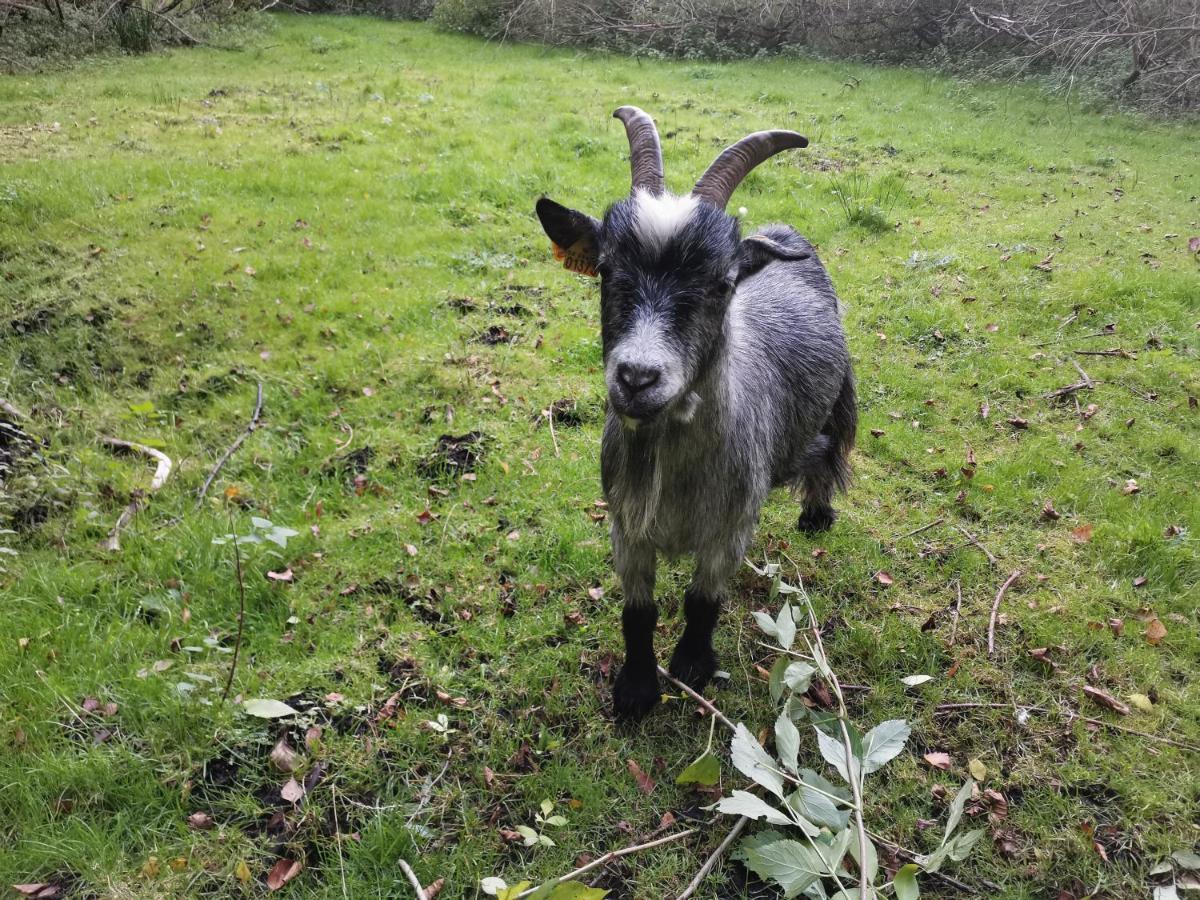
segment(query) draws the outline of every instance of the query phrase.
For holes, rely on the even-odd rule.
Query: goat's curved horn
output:
[[[723,209],[727,204],[733,192],[751,170],[772,156],[786,149],[803,148],[809,144],[807,138],[795,132],[784,130],[754,132],[724,150],[709,167],[696,184],[691,194],[710,202]]]
[[[652,118],[642,110],[633,106],[622,106],[612,114],[622,121],[625,127],[630,147],[631,175],[631,193],[643,188],[654,196],[664,193],[664,179],[661,149],[658,133]]]

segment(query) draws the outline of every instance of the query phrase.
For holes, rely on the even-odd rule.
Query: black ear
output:
[[[590,216],[559,204],[543,196],[536,204],[536,212],[544,230],[552,241],[555,258],[561,260],[568,270],[595,277],[598,273],[597,268],[599,222]]]
[[[740,244],[736,280],[740,281],[756,272],[768,263],[775,260],[790,261],[798,261],[810,258],[812,254],[806,250],[788,246],[763,234],[755,234],[743,240]]]

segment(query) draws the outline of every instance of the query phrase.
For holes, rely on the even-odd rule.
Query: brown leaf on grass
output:
[[[1089,685],[1084,685],[1082,689],[1084,694],[1094,702],[1122,715],[1128,715],[1130,711],[1128,706],[1103,690]]]
[[[286,858],[279,859],[269,872],[266,881],[267,886],[270,891],[275,891],[280,889],[296,876],[303,869],[303,863]]]
[[[1132,580],[1132,585],[1139,588],[1145,586],[1148,582],[1148,578],[1145,576],[1138,576]]]
[[[1059,519],[1060,515],[1054,507],[1052,500],[1047,500],[1043,506],[1041,512],[1042,519],[1049,521],[1054,521]]]
[[[1200,254],[1200,236],[1190,237],[1187,244],[1188,250],[1194,254]]]
[[[524,837],[517,831],[511,829],[500,827],[498,831],[503,840],[513,843],[524,843]]]
[[[281,572],[269,571],[265,575],[270,580],[283,583],[292,583],[294,580],[294,573],[290,567]]]
[[[951,769],[952,762],[948,753],[938,751],[928,753],[923,756],[924,760],[930,765],[935,768],[944,771]]]
[[[887,572],[883,570],[880,570],[873,576],[876,581],[885,587],[893,584],[894,582],[892,576]]]
[[[983,802],[988,811],[988,816],[991,821],[996,822],[1004,820],[1008,814],[1008,805],[1007,800],[1002,793],[993,789],[986,789],[983,794]]]
[[[270,760],[279,771],[289,773],[295,770],[299,764],[299,757],[295,751],[288,742],[286,736],[282,736],[275,744],[269,755]]]
[[[294,778],[290,778],[282,787],[280,791],[280,796],[286,801],[295,804],[305,796],[305,788]]]
[[[215,820],[208,812],[198,811],[188,816],[186,820],[189,828],[196,831],[200,831],[209,830],[216,826]]]
[[[441,893],[445,886],[445,878],[439,878],[424,888],[427,900],[433,900]]]
[[[323,729],[319,726],[314,725],[309,727],[306,731],[304,740],[306,748],[311,751],[318,749],[323,735]]]
[[[1006,420],[1008,424],[1014,428],[1020,430],[1027,429],[1029,425],[1028,420],[1020,417],[1012,417]]]
[[[979,415],[981,419],[987,420],[990,415],[990,403],[985,399],[980,403],[979,410]]]
[[[1146,624],[1145,636],[1148,643],[1154,646],[1158,646],[1167,635],[1167,630],[1159,618],[1155,617]]]
[[[435,517],[430,510],[427,508],[416,516],[418,523],[422,525],[427,525]]]
[[[1020,854],[1020,845],[1017,836],[1013,831],[1005,829],[997,829],[992,836],[995,848],[1002,856],[1008,859],[1012,859]]]
[[[636,761],[631,758],[627,760],[627,767],[630,773],[634,778],[640,791],[645,794],[649,794],[654,790],[656,782],[640,767]]]
[[[602,600],[604,595],[603,588],[598,586],[590,587],[587,592],[589,597],[594,601],[598,601]]]
[[[1125,495],[1130,495],[1140,493],[1140,487],[1135,479],[1128,479],[1122,489],[1122,493]]]
[[[1084,524],[1073,529],[1070,533],[1070,540],[1075,543],[1084,544],[1091,541],[1094,529],[1093,524]]]
[[[1052,271],[1052,264],[1057,251],[1053,251],[1048,254],[1032,268],[1043,271],[1048,272]]]

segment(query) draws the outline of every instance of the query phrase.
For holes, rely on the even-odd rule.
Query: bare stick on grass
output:
[[[971,544],[984,553],[988,560],[990,565],[997,566],[998,562],[995,556],[970,532],[961,526],[956,526],[961,533],[966,537]]]
[[[745,828],[750,820],[745,816],[741,816],[737,821],[729,833],[708,858],[677,900],[689,900],[699,888],[720,859]]]
[[[157,463],[155,473],[148,488],[144,491],[138,490],[131,492],[131,500],[120,516],[102,545],[107,550],[117,553],[120,549],[120,534],[142,507],[143,498],[160,490],[169,477],[173,466],[172,460],[159,450],[140,444],[102,435],[100,442],[111,447],[133,451],[154,459]]]
[[[670,674],[666,669],[657,666],[658,674],[698,703],[719,721],[732,731],[736,731],[736,726],[710,701],[690,687]]]
[[[235,572],[239,596],[239,605],[238,624],[231,664],[221,699],[224,703],[229,695],[236,670],[241,648],[244,629],[245,607],[245,587],[238,540],[236,534],[232,538],[235,562]],[[233,524],[232,513],[230,513],[231,532],[235,531]]]
[[[199,509],[205,497],[213,482],[228,460],[247,438],[251,434],[257,429],[263,403],[263,384],[257,383],[256,401],[252,416],[247,426],[224,453],[210,472],[198,494],[195,504],[195,509]]]
[[[1022,574],[1022,570],[1014,570],[998,591],[992,605],[987,634],[987,648],[989,656],[994,654],[994,645],[995,631],[1000,605],[1007,590]]]
[[[618,858],[685,838],[696,833],[696,828],[683,831],[641,844],[629,846],[615,851],[611,851],[576,869],[547,883],[548,884],[558,884],[569,881],[597,868],[601,867]],[[527,897],[540,890],[542,886],[527,889],[517,896],[517,900]]]
[[[421,885],[419,880],[409,864],[403,859],[398,859],[398,865],[401,869],[414,889],[416,900],[428,900],[428,895]]]

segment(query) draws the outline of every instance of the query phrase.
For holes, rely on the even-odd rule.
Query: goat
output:
[[[857,419],[854,380],[835,291],[811,244],[790,226],[772,225],[742,239],[738,220],[724,212],[731,194],[752,168],[782,150],[807,146],[807,139],[791,130],[753,133],[723,151],[686,196],[665,191],[660,143],[654,121],[637,107],[623,106],[613,114],[623,122],[629,140],[632,181],[630,196],[611,205],[601,221],[542,196],[535,210],[559,260],[571,271],[601,277],[601,337],[608,402],[601,452],[601,477],[610,515],[613,562],[625,595],[622,619],[626,658],[613,686],[613,712],[618,719],[641,719],[660,697],[653,640],[658,614],[654,596],[657,552],[671,558],[692,553],[696,568],[684,598],[685,627],[670,659],[670,674],[699,690],[718,668],[712,638],[725,588],[752,539],[761,506],[774,486],[790,486],[804,494],[798,528],[808,533],[828,529],[836,519],[831,497],[848,486]]]

